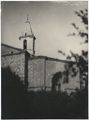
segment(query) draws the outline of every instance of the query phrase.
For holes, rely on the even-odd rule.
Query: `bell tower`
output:
[[[25,50],[25,51],[29,51],[31,55],[35,56],[35,40],[36,40],[36,37],[34,35],[32,29],[30,21],[29,20],[27,15],[27,19],[25,23],[25,31],[24,31],[24,34],[19,37],[19,40],[22,40],[23,41],[23,50]],[[29,45],[31,46],[28,48]],[[29,43],[29,44],[28,44]]]

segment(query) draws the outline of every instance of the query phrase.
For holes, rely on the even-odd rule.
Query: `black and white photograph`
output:
[[[1,119],[88,119],[88,1],[1,1]]]

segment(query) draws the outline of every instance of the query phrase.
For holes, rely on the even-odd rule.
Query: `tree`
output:
[[[67,60],[71,60],[73,57],[75,61],[75,63],[79,69],[80,75],[80,90],[76,91],[75,95],[71,97],[73,98],[70,105],[70,112],[73,113],[75,114],[73,115],[78,115],[82,117],[80,118],[86,118],[84,119],[88,118],[88,51],[83,49],[82,50],[80,56],[77,52],[76,54],[71,51],[70,50],[71,55],[65,55],[64,52],[60,51],[57,51],[60,53],[65,56]],[[77,33],[78,34],[74,33],[70,34],[73,36],[77,35],[82,38],[83,41],[84,39],[83,43],[86,44],[88,43],[88,12],[86,8],[83,12],[83,10],[77,11],[75,11],[75,14],[79,17],[82,22],[82,23],[84,26],[84,30],[82,30],[74,23],[72,23],[72,26],[76,29]],[[73,68],[73,65],[70,67]],[[85,85],[85,86],[82,85],[86,84]],[[68,69],[69,71],[69,68]]]
[[[88,32],[87,34],[88,27],[88,12],[86,8],[85,11],[81,10],[79,12],[75,11],[75,14],[79,17],[81,18],[83,24],[84,24],[86,31],[86,32],[80,30],[79,27],[75,26],[77,25],[73,23],[72,24],[76,30],[77,30],[79,35],[81,36],[79,37],[85,37],[85,43],[88,43]]]
[[[80,73],[81,86],[80,86],[82,89],[82,82],[85,82],[85,88],[87,88],[88,84],[88,51],[86,50],[82,50],[81,53],[81,55],[75,54],[72,52],[71,53],[71,57],[74,57],[75,60],[78,67],[79,67]],[[83,31],[81,30],[80,29],[75,23],[72,23],[72,26],[76,29],[78,34],[77,34],[78,35],[82,38],[84,38],[84,44],[87,44],[88,42],[88,12],[86,8],[83,12],[83,10],[77,11],[75,11],[75,14],[79,17],[80,17],[81,20],[83,25],[84,25],[85,29]],[[75,33],[72,34],[75,35],[77,35]]]
[[[25,116],[24,115],[27,109],[28,104],[27,103],[27,98],[26,94],[25,87],[22,82],[18,75],[17,75],[13,72],[12,71],[10,68],[11,67],[5,67],[7,68],[2,68],[1,75],[2,75],[1,82],[2,88],[1,86],[2,93],[1,91],[2,99],[1,98],[2,106],[2,119],[10,119],[15,118],[19,118],[23,117],[21,115]]]
[[[88,51],[83,49],[82,50],[80,56],[77,52],[76,54],[71,51],[70,50],[71,55],[67,55],[63,52],[59,50],[58,52],[65,56],[67,60],[72,60],[70,59],[74,58],[75,62],[77,65],[79,69],[80,73],[80,86],[81,90],[84,82],[85,86],[84,88],[87,88],[88,84]],[[86,8],[83,12],[83,10],[77,11],[75,11],[75,13],[79,18],[80,16],[80,19],[82,23],[84,26],[84,30],[82,30],[74,23],[72,23],[72,26],[76,29],[77,33],[78,34],[74,33],[73,33],[69,35],[75,36],[76,35],[84,39],[81,40],[85,39],[84,40],[84,42],[82,43],[87,44],[88,42],[88,12]]]

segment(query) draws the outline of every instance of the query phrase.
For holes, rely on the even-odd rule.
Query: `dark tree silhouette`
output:
[[[80,16],[81,21],[84,26],[84,29],[82,31],[79,26],[78,26],[74,23],[72,23],[72,25],[77,31],[77,33],[68,34],[73,36],[77,35],[83,38],[85,38],[84,43],[88,43],[88,12],[86,8],[83,12],[83,10],[77,11],[75,11],[75,13],[79,18]]]
[[[75,54],[72,52],[71,53],[71,59],[73,57],[75,60],[77,65],[78,65],[80,72],[80,74],[81,86],[80,86],[82,90],[82,85],[85,81],[85,88],[87,88],[88,84],[88,51],[86,50],[82,50],[81,55]],[[75,23],[72,23],[73,27],[76,29],[78,34],[76,35],[78,35],[82,38],[86,38],[84,39],[84,43],[88,43],[88,12],[86,8],[83,12],[83,10],[77,11],[75,11],[75,14],[79,17],[80,17],[81,20],[83,25],[84,25],[85,29],[83,31],[81,30],[80,29]]]
[[[76,90],[76,93],[74,94],[70,94],[72,95],[72,99],[68,105],[68,111],[69,109],[70,113],[72,113],[75,115],[73,116],[78,115],[77,118],[86,118],[87,120],[88,116],[88,51],[83,49],[82,50],[80,56],[77,52],[76,54],[71,51],[70,50],[71,55],[68,55],[62,54],[66,57],[67,60],[71,60],[73,57],[75,61],[75,63],[79,69],[80,75],[80,90]],[[77,35],[81,37],[83,41],[84,44],[87,44],[88,42],[88,12],[86,8],[83,12],[83,10],[77,11],[75,11],[75,13],[79,18],[80,16],[80,19],[82,23],[84,26],[84,30],[82,30],[75,24],[77,23],[72,23],[72,26],[76,29],[77,33],[77,34],[75,33],[69,34],[73,36]],[[71,66],[71,73],[72,72],[73,72],[75,76],[76,74],[76,73],[74,69],[72,69],[73,67],[73,63]],[[60,54],[65,53],[59,50],[59,53],[62,53]],[[68,71],[70,68],[70,67],[68,67]]]
[[[86,103],[87,95],[83,93],[86,91],[75,94],[74,96],[69,96],[65,93],[58,92],[58,93],[42,91],[34,92],[26,92],[24,86],[20,80],[20,79],[16,74],[12,72],[10,68],[9,67],[7,68],[2,68],[2,119],[27,119],[25,118],[32,119],[50,119],[54,118],[62,119],[60,118],[66,119],[64,118],[69,119],[69,118],[73,119],[78,118],[82,119],[83,118],[87,118],[87,109],[86,111],[87,101]],[[58,74],[58,77],[61,77],[61,75],[59,76]]]
[[[57,91],[57,90],[56,90],[58,86],[58,90],[59,92],[60,88],[60,81],[62,78],[62,73],[60,72],[58,72],[54,74],[52,80],[52,91],[55,92]]]
[[[86,88],[87,88],[88,84],[88,51],[83,49],[82,50],[80,56],[78,53],[74,53],[71,51],[70,50],[71,55],[62,54],[65,53],[59,50],[58,52],[65,56],[67,60],[72,60],[70,59],[74,58],[75,62],[76,63],[78,68],[79,68],[80,74],[80,81],[81,79],[80,83],[80,87],[81,89]],[[79,18],[80,16],[80,19],[82,23],[84,26],[84,30],[82,30],[74,23],[72,23],[72,26],[76,29],[77,33],[75,33],[69,34],[73,36],[77,35],[81,37],[82,38],[84,38],[81,40],[85,40],[81,43],[87,44],[88,42],[88,12],[86,8],[83,12],[83,10],[77,11],[75,11],[75,13]],[[82,85],[86,84],[85,85],[85,86]]]
[[[82,48],[81,55],[77,54],[74,54],[71,50],[71,54],[70,58],[74,57],[72,58],[74,58],[77,65],[79,69],[80,75],[80,91],[77,91],[77,92],[74,97],[74,99],[78,99],[76,100],[78,101],[74,102],[74,107],[76,103],[77,107],[78,107],[78,110],[75,111],[75,113],[79,113],[80,115],[80,113],[85,116],[88,117],[88,51],[83,49]],[[83,10],[77,11],[75,11],[75,14],[79,17],[80,17],[81,20],[83,25],[84,25],[84,30],[82,30],[74,23],[72,23],[73,27],[77,30],[77,34],[73,33],[73,35],[77,35],[85,39],[81,39],[85,41],[82,43],[87,44],[88,42],[88,11],[86,8],[83,12]],[[75,106],[74,109],[76,108]]]
[[[27,108],[26,92],[25,88],[22,82],[18,76],[13,72],[11,71],[10,67],[6,67],[8,68],[2,68],[1,74],[2,76],[1,78],[2,82],[1,80],[2,88],[2,101],[1,99],[2,103],[2,119],[18,118],[20,117],[21,118],[22,113],[24,117],[25,112]]]

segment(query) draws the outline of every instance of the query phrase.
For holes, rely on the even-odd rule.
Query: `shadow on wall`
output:
[[[32,119],[37,119],[35,118],[42,119],[53,119],[51,118],[57,119],[55,118],[62,119],[70,119],[68,118],[75,119],[82,119],[88,118],[88,101],[87,90],[79,91],[76,94],[68,96],[66,93],[56,92],[51,92],[41,91],[35,92],[27,91],[26,92],[25,87],[21,82],[19,77],[13,73],[9,67],[5,68],[2,68],[2,100],[2,119],[27,119],[25,118]]]
[[[61,83],[60,82],[62,79],[62,73],[60,72],[58,72],[54,74],[52,80],[52,90],[53,92],[60,91],[60,87]]]
[[[62,71],[59,71],[54,74],[53,73],[52,82],[52,90],[53,92],[60,91],[61,91],[61,85],[65,83],[69,83],[69,76],[71,76],[71,78],[76,77],[78,72],[77,67],[78,66],[74,67],[74,63],[70,62],[70,63],[65,64],[64,68],[65,66],[65,70],[61,72]]]

